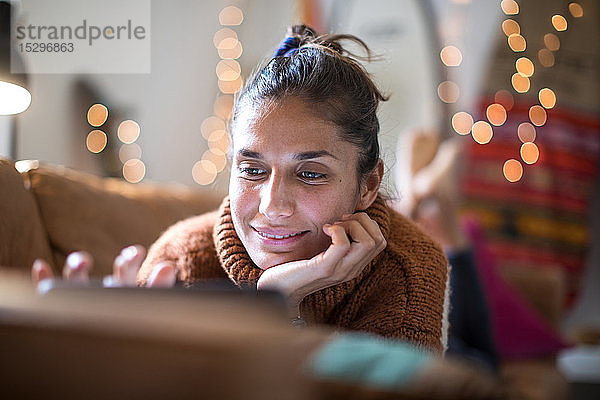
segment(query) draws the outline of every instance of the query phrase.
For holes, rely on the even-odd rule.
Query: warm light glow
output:
[[[31,95],[28,90],[16,84],[0,81],[0,115],[11,115],[20,113],[26,110],[31,103]]]
[[[226,154],[229,149],[230,144],[230,140],[228,132],[226,131],[217,130],[212,132],[208,139],[209,148],[218,150]]]
[[[140,127],[138,123],[132,120],[125,120],[119,124],[117,131],[117,135],[120,140],[124,143],[129,144],[135,142],[138,138],[140,134]]]
[[[219,80],[226,81],[233,81],[239,78],[241,73],[241,67],[239,63],[235,60],[231,60],[222,60],[217,63],[216,69],[216,73]]]
[[[92,126],[97,127],[105,123],[108,117],[108,111],[107,107],[102,104],[97,103],[91,106],[88,110],[87,115],[87,119],[88,123]]]
[[[501,5],[501,7],[504,13],[508,15],[514,15],[519,13],[519,7],[518,3],[514,0],[502,0]]]
[[[506,19],[502,24],[502,29],[504,33],[507,37],[513,34],[520,34],[520,25],[514,20],[510,19]]]
[[[478,121],[473,124],[472,129],[472,134],[473,138],[477,143],[482,144],[486,144],[490,142],[493,136],[493,130],[490,124],[484,121]]]
[[[242,10],[235,6],[228,6],[223,9],[219,14],[219,21],[221,25],[228,26],[240,25],[243,21],[244,18]]]
[[[581,5],[577,3],[570,3],[568,7],[570,12],[573,17],[578,18],[582,17],[585,14]]]
[[[544,35],[544,43],[547,49],[552,50],[550,51],[555,51],[559,50],[560,46],[560,40],[557,35],[556,35],[552,33],[549,33]]]
[[[509,91],[503,89],[496,92],[494,97],[494,101],[502,105],[506,111],[510,111],[513,108],[514,104],[514,99],[512,95]]]
[[[519,74],[525,77],[530,77],[533,75],[534,71],[534,66],[533,62],[529,59],[525,57],[520,57],[515,63],[516,69]]]
[[[204,159],[199,161],[195,163],[192,169],[192,176],[195,182],[201,185],[207,185],[213,183],[218,173],[217,168],[213,162],[209,160]]]
[[[215,33],[213,37],[213,42],[214,46],[218,49],[221,48],[222,44],[225,39],[233,39],[238,40],[237,33],[233,30],[229,28],[222,28]]]
[[[119,153],[119,158],[122,163],[126,163],[129,159],[138,159],[141,157],[142,153],[141,147],[135,143],[130,144],[124,144],[120,146]]]
[[[554,92],[550,89],[548,88],[544,88],[539,91],[538,97],[540,102],[540,103],[544,108],[548,109],[553,108],[556,104],[556,96]]]
[[[239,58],[242,54],[243,53],[243,49],[241,43],[237,40],[235,40],[233,47],[228,47],[218,48],[218,53],[220,58],[225,59],[235,59]],[[227,41],[222,42],[223,43]]]
[[[235,80],[231,81],[227,81],[219,80],[218,82],[218,86],[221,92],[225,94],[233,94],[239,91],[243,86],[243,80],[240,76]]]
[[[463,135],[469,134],[472,128],[473,124],[473,118],[469,113],[465,112],[458,112],[452,116],[452,127],[458,134]]]
[[[107,143],[107,135],[101,130],[93,130],[87,135],[86,142],[86,146],[89,151],[93,153],[100,153],[106,147]]]
[[[205,139],[209,138],[211,133],[216,130],[226,130],[226,124],[222,119],[215,116],[210,116],[203,121],[200,128],[202,135]]]
[[[451,81],[444,81],[438,85],[438,95],[441,100],[446,103],[454,103],[458,100],[460,92],[459,88],[457,84]]]
[[[518,73],[516,73],[512,75],[511,82],[514,89],[519,93],[523,93],[527,92],[530,88],[530,82],[529,78],[523,76]]]
[[[513,34],[508,37],[508,44],[511,49],[515,52],[521,52],[525,50],[526,48],[526,41],[524,37],[519,34]]]
[[[539,150],[537,145],[531,142],[527,142],[522,144],[520,151],[521,157],[524,162],[528,164],[533,164],[537,162],[539,158]]]
[[[124,163],[122,173],[123,171],[123,176],[125,180],[131,183],[137,183],[143,180],[146,172],[146,168],[144,163],[138,159],[130,159]]]
[[[544,125],[547,119],[547,115],[545,109],[539,105],[535,105],[530,108],[529,112],[529,116],[530,120],[533,124],[533,125],[540,126]]]
[[[503,170],[504,177],[510,182],[515,182],[519,181],[522,177],[523,173],[523,168],[521,164],[518,160],[513,159],[509,159],[504,163]]]
[[[567,30],[567,22],[565,18],[561,15],[555,15],[551,17],[552,24],[557,31],[563,31]]]
[[[529,142],[534,142],[536,138],[536,130],[534,126],[530,123],[529,122],[526,122],[519,124],[517,131],[519,139],[524,143]]]
[[[462,61],[462,52],[456,47],[451,45],[443,48],[440,53],[440,57],[443,63],[447,66],[459,66]]]
[[[231,95],[220,95],[215,101],[213,107],[214,114],[218,117],[224,120],[228,120],[230,116],[233,107],[234,101],[234,97]]]
[[[486,115],[488,120],[492,125],[499,126],[505,123],[507,118],[507,113],[504,107],[500,104],[495,103],[488,106],[486,110]],[[472,128],[475,129],[475,127]]]
[[[546,67],[551,67],[555,64],[555,59],[553,54],[550,50],[546,49],[540,49],[538,53],[538,59],[543,66]]]
[[[224,170],[224,169],[227,164],[227,158],[226,153],[219,150],[215,148],[213,148],[204,152],[202,159],[212,161],[215,166],[218,173]]]

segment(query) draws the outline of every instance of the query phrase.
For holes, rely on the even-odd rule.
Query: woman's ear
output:
[[[384,168],[383,162],[380,158],[376,166],[367,176],[361,186],[361,192],[359,200],[357,206],[357,211],[365,210],[370,207],[377,197],[383,176]]]

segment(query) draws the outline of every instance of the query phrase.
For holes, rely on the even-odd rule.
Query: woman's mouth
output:
[[[253,228],[258,235],[262,239],[263,243],[277,245],[284,245],[291,244],[295,242],[304,236],[304,235],[310,231],[297,231],[293,232],[273,229],[262,228]]]

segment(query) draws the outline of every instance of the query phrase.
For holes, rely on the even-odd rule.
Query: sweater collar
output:
[[[229,197],[226,197],[220,208],[214,230],[215,247],[222,266],[229,277],[237,286],[244,288],[256,288],[256,284],[263,271],[254,264],[238,236],[234,228],[231,214]],[[343,299],[345,295],[351,291],[372,268],[379,256],[366,266],[359,276],[350,281],[324,289],[310,295],[305,299],[316,314],[327,314],[333,306]],[[389,210],[382,198],[379,195],[372,205],[365,212],[379,225],[384,237],[388,240],[389,232]]]

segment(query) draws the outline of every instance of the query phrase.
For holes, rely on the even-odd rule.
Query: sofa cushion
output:
[[[37,258],[42,258],[53,261],[45,230],[42,223],[34,197],[25,188],[21,177],[15,168],[13,162],[5,159],[0,159],[0,266],[16,268],[28,274],[33,261]]]
[[[85,250],[91,253],[95,261],[92,276],[101,276],[111,273],[113,260],[123,247],[134,244],[149,246],[170,225],[183,218],[215,209],[221,201],[220,197],[208,192],[201,192],[179,185],[132,184],[113,178],[103,178],[65,168],[53,166],[43,166],[24,172],[39,206],[41,217],[48,233],[50,243],[55,256],[55,269],[61,268],[67,255],[72,251]]]

